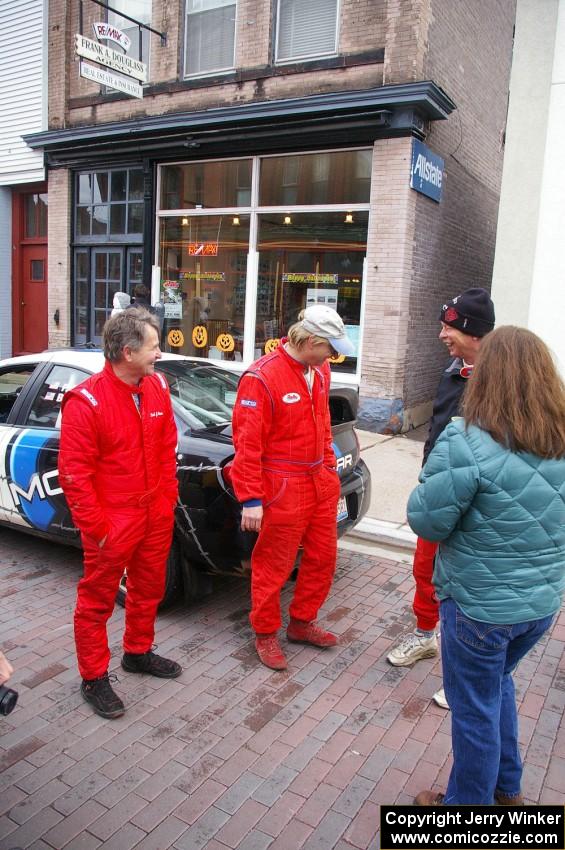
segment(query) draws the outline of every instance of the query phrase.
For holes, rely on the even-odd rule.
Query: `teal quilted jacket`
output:
[[[565,460],[543,459],[527,453],[513,453],[494,441],[488,433],[472,425],[466,429],[462,418],[450,423],[439,438],[420,475],[420,483],[412,493],[408,503],[408,520],[413,531],[426,540],[440,541],[433,579],[439,599],[452,598],[467,616],[480,621],[504,624],[524,622],[548,616],[559,609],[565,585]]]

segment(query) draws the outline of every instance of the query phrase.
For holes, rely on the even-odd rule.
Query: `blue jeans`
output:
[[[554,615],[524,623],[498,625],[473,620],[466,616],[451,598],[440,603],[441,643],[444,688],[452,713],[452,736],[453,764],[443,804],[493,805],[495,789],[505,796],[520,794],[522,767],[518,744],[518,722],[514,686],[511,672],[551,625]]]

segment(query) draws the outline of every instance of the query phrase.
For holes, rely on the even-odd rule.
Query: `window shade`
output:
[[[279,18],[277,60],[283,60],[336,52],[337,5],[338,0],[280,0],[279,5]]]
[[[234,4],[187,15],[186,50],[185,73],[189,75],[234,67],[234,45],[236,6]]]

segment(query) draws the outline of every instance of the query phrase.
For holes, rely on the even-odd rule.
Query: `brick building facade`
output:
[[[80,77],[74,34],[92,35],[92,22],[104,19],[105,12],[89,0],[83,1],[81,21],[77,0],[51,0],[49,14],[49,131],[27,138],[30,146],[45,150],[49,181],[49,316],[59,310],[59,325],[50,324],[50,346],[96,340],[115,289],[130,289],[137,279],[152,287],[153,298],[180,291],[178,307],[172,307],[164,335],[178,324],[186,341],[180,352],[221,359],[236,371],[264,350],[268,337],[279,338],[309,298],[336,304],[359,343],[358,358],[334,366],[334,380],[360,388],[360,425],[374,431],[405,429],[426,420],[446,353],[437,340],[439,305],[472,284],[490,288],[511,58],[515,0],[313,0],[309,5],[290,0],[207,0],[200,5],[182,0],[152,0],[150,26],[166,35],[166,44],[155,34],[146,37],[142,59],[150,65],[142,100],[126,96]],[[413,139],[420,140],[444,161],[442,195],[439,203],[410,188]],[[195,349],[189,340],[198,321],[212,334],[205,348]],[[218,331],[230,335],[234,348],[222,353],[214,343]],[[187,255],[215,243],[215,256],[202,258]],[[118,6],[128,10],[148,5],[135,2]],[[212,23],[217,28],[212,38],[204,31]]]

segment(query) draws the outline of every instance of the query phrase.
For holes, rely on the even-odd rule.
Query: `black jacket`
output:
[[[467,379],[461,376],[460,371],[463,366],[463,362],[459,357],[452,361],[444,372],[440,381],[434,402],[428,437],[424,446],[423,461],[424,465],[438,438],[452,418],[459,414],[460,401],[464,391]]]
[[[126,309],[139,308],[143,308],[149,311],[150,313],[155,314],[155,310],[148,299],[141,296],[136,296],[132,302]]]

